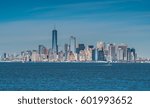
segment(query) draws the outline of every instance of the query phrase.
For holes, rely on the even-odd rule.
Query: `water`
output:
[[[0,63],[0,90],[18,91],[22,90],[29,91],[42,91],[40,90],[47,91],[54,91],[52,90],[59,91],[69,91],[67,90],[75,91],[73,90],[82,91],[97,91],[102,90],[129,91],[146,91],[150,90],[150,64],[114,64],[110,65],[98,63]]]

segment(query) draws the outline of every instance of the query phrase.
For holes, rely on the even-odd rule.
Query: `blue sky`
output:
[[[150,57],[150,52],[149,48],[150,44],[150,0],[4,0],[0,0],[0,55],[4,52],[12,53],[15,52],[19,52],[23,50],[32,49],[37,49],[38,44],[42,44],[49,48],[51,47],[51,31],[55,24],[58,31],[58,43],[61,50],[64,44],[64,43],[68,42],[71,35],[76,36],[78,43],[92,44],[95,45],[97,41],[102,41],[116,43],[127,43],[131,47],[136,48],[138,55],[142,57]]]

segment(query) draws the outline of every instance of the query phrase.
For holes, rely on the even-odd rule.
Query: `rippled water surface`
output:
[[[110,64],[92,63],[0,63],[0,90],[9,90],[13,91],[24,90],[46,90],[50,91],[55,90],[62,91],[67,90],[90,91],[111,90],[117,90],[121,91],[128,90],[132,91],[136,90],[143,90],[145,91],[150,90],[150,64],[116,64],[108,65]]]

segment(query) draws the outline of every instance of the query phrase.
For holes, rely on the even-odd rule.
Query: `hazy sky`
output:
[[[38,45],[42,44],[49,48],[51,47],[51,39],[52,35],[51,32],[55,24],[58,31],[58,43],[61,48],[63,47],[64,43],[68,43],[70,35],[76,36],[78,44],[79,43],[91,44],[95,45],[99,41],[104,41],[110,43],[125,43],[129,45],[129,47],[134,47],[137,51],[138,55],[142,57],[150,57],[150,1],[148,0],[0,0],[0,54],[6,52],[11,53],[29,49],[37,49]]]

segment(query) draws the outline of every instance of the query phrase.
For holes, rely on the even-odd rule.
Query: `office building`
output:
[[[39,52],[40,56],[42,54],[48,54],[48,52],[47,48],[43,45],[39,45]]]
[[[124,44],[120,44],[122,45],[118,45],[118,49],[119,57],[118,55],[119,59],[119,60],[126,61],[127,59],[127,48],[128,46]]]
[[[131,48],[127,48],[127,61],[131,61],[132,57],[131,54]]]
[[[117,60],[116,47],[114,44],[110,44],[109,47],[108,51],[109,49],[109,61],[116,61]]]
[[[74,55],[76,52],[76,38],[73,36],[71,36],[70,39],[70,53],[71,51]]]
[[[131,51],[132,61],[136,61],[137,56],[136,52],[134,48],[132,48]]]
[[[85,49],[85,45],[83,44],[78,44],[78,48],[76,48],[76,53],[79,54],[81,52],[79,51],[84,51]]]
[[[104,50],[103,49],[101,50],[97,49],[97,60],[100,61],[105,61]]]
[[[33,62],[39,62],[39,55],[37,50],[33,50],[32,53],[32,57],[31,58]]]
[[[119,61],[123,61],[124,59],[124,50],[122,48],[118,48],[117,51],[117,60]]]
[[[58,50],[57,39],[57,30],[55,29],[53,30],[52,31],[52,49],[53,53],[54,53],[58,54]]]
[[[97,49],[93,49],[92,52],[92,61],[97,61]]]
[[[70,45],[66,44],[64,46],[64,51],[65,61],[67,61],[69,52],[69,46]]]

